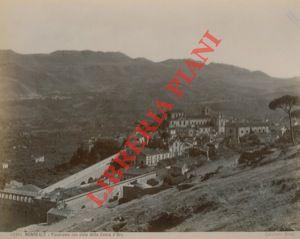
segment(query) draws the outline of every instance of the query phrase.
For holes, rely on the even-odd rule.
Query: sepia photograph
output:
[[[300,0],[156,0],[0,0],[0,236],[25,237],[48,237],[136,238],[204,238],[219,232],[254,237],[282,236],[295,239],[300,227]]]

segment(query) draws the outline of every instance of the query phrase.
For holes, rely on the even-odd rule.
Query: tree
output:
[[[70,162],[73,165],[77,165],[83,163],[84,163],[85,159],[87,158],[88,152],[88,151],[84,149],[83,145],[80,145],[77,149],[77,150],[72,156]]]
[[[120,149],[119,143],[115,140],[113,139],[99,138],[101,139],[97,139],[91,151],[92,152],[100,158],[100,161],[120,151],[121,147]],[[98,158],[93,162],[99,161]]]
[[[300,118],[300,110],[294,110],[292,113],[292,117],[295,118]]]
[[[269,108],[272,110],[281,109],[286,113],[288,114],[289,120],[290,135],[292,143],[295,144],[294,134],[293,130],[292,121],[292,115],[293,109],[295,105],[299,104],[299,99],[297,96],[285,95],[284,96],[277,98],[273,100],[269,103]]]
[[[6,183],[5,177],[0,177],[0,189],[3,189],[5,187],[5,183]]]

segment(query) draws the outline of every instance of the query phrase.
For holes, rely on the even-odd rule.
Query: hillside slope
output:
[[[153,195],[147,195],[111,209],[103,208],[96,210],[83,209],[81,213],[72,217],[51,225],[34,225],[18,230],[35,231],[269,231],[300,230],[299,210],[300,202],[300,190],[299,185],[300,165],[299,161],[300,145],[283,149],[273,149],[273,153],[267,157],[264,164],[253,168],[237,168],[235,162],[237,155],[230,158],[226,158],[209,163],[200,170],[200,174],[186,183],[186,187],[174,187]],[[205,181],[201,181],[203,175],[214,170],[221,165],[223,169],[215,176]],[[125,219],[121,222],[115,219],[120,217]]]
[[[0,55],[0,88],[1,100],[12,99],[21,99],[36,98],[49,95],[64,95],[96,93],[102,101],[106,100],[109,105],[115,102],[124,102],[121,108],[116,103],[116,110],[130,110],[135,109],[139,111],[150,104],[153,99],[165,94],[163,88],[168,81],[182,64],[184,60],[169,60],[156,63],[143,58],[133,59],[121,53],[115,52],[71,51],[57,51],[50,54],[40,54],[22,55],[9,50],[1,50]],[[230,112],[237,110],[241,112],[241,108],[248,107],[249,114],[260,114],[259,106],[265,106],[269,100],[277,96],[288,93],[293,94],[300,94],[300,78],[292,78],[282,79],[271,77],[262,72],[248,70],[230,65],[211,63],[204,68],[197,80],[194,81],[192,86],[187,92],[185,102],[179,102],[179,107],[184,107],[207,103],[213,104],[217,108],[222,107]]]

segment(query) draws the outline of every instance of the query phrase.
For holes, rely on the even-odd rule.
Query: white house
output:
[[[142,152],[139,160],[143,161],[147,166],[155,166],[157,165],[159,161],[171,158],[174,156],[171,153],[171,152],[163,150],[152,149],[146,148],[148,149],[144,149],[143,152]]]
[[[288,129],[284,126],[280,129],[281,133],[281,136],[283,136],[287,130]]]
[[[45,161],[45,157],[44,156],[40,156],[40,157],[35,158],[35,163],[44,163]]]
[[[169,151],[170,151],[172,155],[177,156],[181,156],[183,154],[184,150],[184,146],[183,142],[179,141],[181,140],[176,139],[175,141],[171,143],[169,147]]]
[[[88,141],[88,151],[90,152],[93,147],[94,147],[96,140],[96,138],[95,137],[91,137]]]
[[[193,147],[194,145],[194,144],[193,140],[188,140],[182,141],[178,139],[176,139],[170,144],[169,149],[170,154],[171,152],[172,157],[178,156],[182,156],[186,150]]]
[[[8,163],[2,163],[2,168],[4,169],[8,169],[9,166]]]

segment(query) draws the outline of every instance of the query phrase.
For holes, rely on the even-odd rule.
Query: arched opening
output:
[[[87,184],[83,181],[83,183],[82,181],[80,185],[84,185]]]
[[[94,180],[91,176],[88,180],[88,183],[92,183]]]

